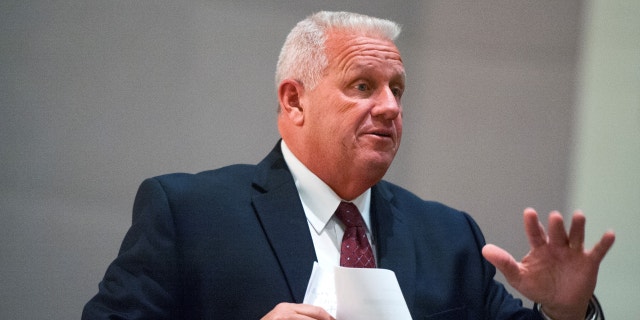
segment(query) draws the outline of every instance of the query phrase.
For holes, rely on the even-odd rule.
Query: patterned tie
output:
[[[342,201],[335,213],[336,216],[346,227],[342,241],[341,250],[340,265],[344,267],[361,268],[375,268],[376,265],[372,250],[366,235],[365,224],[357,208],[353,203],[345,202]]]

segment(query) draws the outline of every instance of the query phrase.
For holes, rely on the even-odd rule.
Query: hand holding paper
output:
[[[339,320],[399,320],[412,319],[394,273],[387,269],[353,268],[334,267],[333,269],[319,266],[316,262],[311,276],[305,297],[304,303],[311,304],[322,307]]]

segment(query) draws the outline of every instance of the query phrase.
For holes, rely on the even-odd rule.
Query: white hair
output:
[[[299,22],[291,31],[287,37],[280,53],[277,65],[275,81],[277,88],[283,79],[294,79],[300,82],[309,90],[313,90],[319,81],[328,62],[325,52],[325,42],[328,30],[343,30],[365,35],[394,41],[400,33],[401,27],[392,21],[349,12],[331,12],[323,11],[314,14]]]

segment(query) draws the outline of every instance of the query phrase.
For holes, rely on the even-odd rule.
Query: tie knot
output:
[[[335,213],[338,219],[347,227],[364,227],[364,222],[357,207],[352,203],[342,201],[338,207]]]

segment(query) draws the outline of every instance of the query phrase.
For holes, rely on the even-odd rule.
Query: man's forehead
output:
[[[391,40],[378,36],[373,36],[360,32],[338,31],[327,32],[327,38],[325,43],[326,53],[329,63],[341,68],[353,62],[354,58],[367,59],[374,59],[396,63],[402,68],[402,59],[399,51],[395,44]]]

